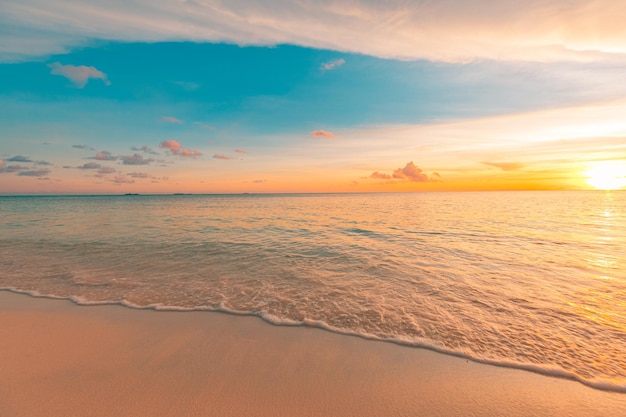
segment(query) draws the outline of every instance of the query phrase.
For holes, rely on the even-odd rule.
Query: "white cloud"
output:
[[[372,171],[388,161],[396,161],[409,155],[415,155],[437,171],[441,167],[449,167],[485,164],[510,171],[528,166],[538,168],[543,163],[556,166],[562,163],[573,164],[588,160],[623,158],[626,152],[626,100],[621,100],[530,112],[464,120],[416,125],[385,125],[344,131],[342,143],[361,157],[376,161]],[[385,179],[389,173],[379,173],[374,178]]]
[[[94,67],[81,65],[80,66],[68,65],[63,65],[57,62],[48,65],[51,70],[51,74],[56,75],[60,75],[65,77],[74,83],[76,87],[83,88],[88,83],[89,79],[100,79],[107,85],[111,85],[105,74]]]
[[[252,2],[245,0],[209,0],[181,2],[176,0],[81,0],[3,0],[3,11],[0,23],[5,29],[0,37],[0,60],[12,61],[65,51],[69,48],[85,44],[90,38],[123,41],[161,41],[180,40],[236,43],[242,45],[264,45],[289,44],[367,54],[385,58],[416,59],[462,62],[474,59],[534,60],[539,61],[586,59],[597,54],[626,53],[626,10],[620,0],[526,0],[501,0],[495,5],[490,1],[442,0],[429,2],[398,0],[375,2],[368,0],[302,1],[272,0]]]
[[[341,58],[337,59],[323,63],[320,68],[322,69],[320,70],[327,71],[332,70],[336,68],[345,64],[345,60]]]

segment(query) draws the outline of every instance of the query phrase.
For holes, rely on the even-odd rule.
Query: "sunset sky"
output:
[[[503,0],[496,2],[456,0],[423,1],[219,0],[2,0],[0,12],[0,194],[33,193],[153,193],[324,192],[626,188],[626,2],[613,0]]]

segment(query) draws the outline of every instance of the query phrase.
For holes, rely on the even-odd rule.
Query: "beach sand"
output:
[[[207,312],[166,312],[132,309],[120,306],[79,306],[65,300],[52,300],[0,291],[0,417],[179,416],[583,416],[626,416],[626,395],[595,390],[573,381],[548,377],[524,371],[480,364],[435,352],[336,334],[313,328],[272,326],[257,318]]]

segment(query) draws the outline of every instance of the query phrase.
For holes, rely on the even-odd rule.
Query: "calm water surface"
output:
[[[339,332],[434,349],[489,363],[515,367],[576,379],[596,388],[626,392],[626,192],[510,192],[482,193],[188,196],[0,197],[0,288],[34,294],[70,298],[79,303],[121,303],[134,307],[215,310],[258,315],[271,323],[316,326]]]

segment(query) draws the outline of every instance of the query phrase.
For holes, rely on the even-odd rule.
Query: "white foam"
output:
[[[464,351],[447,349],[436,343],[424,339],[396,338],[387,338],[365,333],[353,331],[346,331],[329,325],[325,322],[320,320],[306,319],[299,321],[281,318],[275,315],[262,312],[234,310],[223,305],[215,306],[184,307],[159,304],[139,305],[124,300],[92,301],[77,296],[65,297],[52,294],[44,294],[30,290],[23,290],[13,287],[0,287],[0,291],[4,291],[32,296],[33,297],[60,300],[68,300],[78,305],[87,306],[110,305],[117,305],[132,309],[161,311],[190,312],[200,311],[225,313],[240,316],[252,316],[257,317],[272,325],[281,326],[300,326],[320,329],[343,335],[358,337],[369,340],[392,343],[408,347],[422,348],[488,365],[497,366],[528,371],[551,377],[573,380],[595,389],[612,392],[626,393],[626,384],[599,379],[586,379],[574,373],[553,366],[483,358]]]

